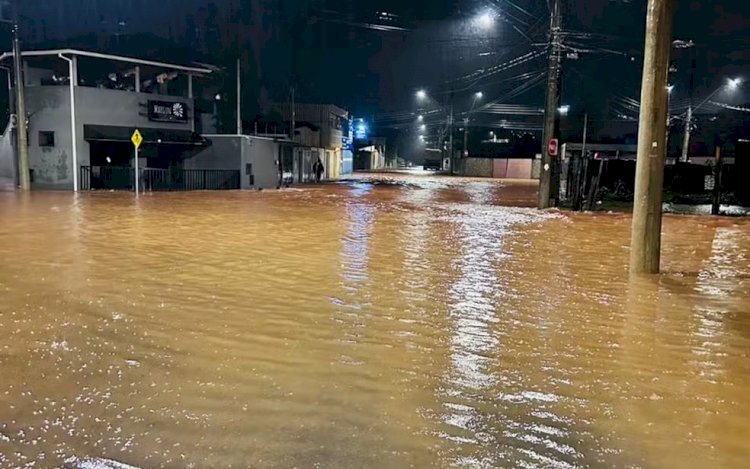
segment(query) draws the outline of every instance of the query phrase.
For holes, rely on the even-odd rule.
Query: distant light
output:
[[[111,163],[111,159],[108,155],[106,158],[106,162],[109,163]]]
[[[563,105],[558,108],[558,112],[559,111],[561,115],[566,115],[568,114],[570,110],[570,106],[568,105]]]
[[[735,89],[739,87],[742,83],[742,79],[740,78],[736,78],[732,79],[729,79],[728,81],[728,85],[730,89]]]
[[[424,120],[424,116],[420,114],[421,115],[418,115],[417,119],[420,123],[421,122]]]
[[[475,98],[478,99],[482,99],[483,97],[483,92],[480,91],[475,93]]]
[[[673,91],[675,87],[675,85],[669,85],[668,87],[667,85],[667,90],[670,95]]]
[[[426,131],[427,128],[425,124],[423,124],[420,126],[420,130],[422,131]]]
[[[490,29],[494,24],[494,16],[489,12],[484,12],[476,17],[475,21],[480,28],[485,29]]]
[[[221,96],[220,94],[216,94],[215,96],[215,100],[217,101],[221,101]]]
[[[416,96],[419,100],[423,100],[426,99],[427,95],[427,94],[425,90],[419,90],[416,92]]]

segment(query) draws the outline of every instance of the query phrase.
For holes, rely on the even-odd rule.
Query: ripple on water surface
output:
[[[739,219],[666,216],[664,230],[663,276],[630,280],[627,271],[630,219],[624,215],[546,213],[507,205],[534,206],[534,186],[524,183],[391,176],[383,183],[358,182],[278,192],[155,194],[134,199],[129,193],[0,195],[0,370],[0,467],[444,467],[741,467],[750,456],[746,443],[750,433],[750,221]]]

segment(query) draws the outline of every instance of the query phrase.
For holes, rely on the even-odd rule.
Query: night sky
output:
[[[545,46],[549,15],[546,0],[441,1],[431,0],[161,0],[26,0],[22,2],[24,47],[37,48],[62,45],[180,61],[198,59],[226,66],[239,54],[245,69],[246,117],[263,113],[270,102],[288,99],[290,85],[296,86],[299,101],[336,103],[384,128],[396,128],[412,121],[415,111],[414,90],[424,87],[440,101],[452,98],[459,112],[467,109],[473,91],[484,91],[483,105],[489,103],[518,106],[511,115],[487,113],[477,114],[481,123],[489,126],[539,121],[535,113],[544,103]],[[573,122],[584,112],[591,113],[595,132],[608,133],[627,132],[618,127],[617,119],[638,116],[629,100],[638,100],[645,19],[645,0],[565,0],[564,26],[570,58],[564,62],[562,101],[570,105]],[[695,41],[696,48],[675,50],[672,58],[677,71],[672,74],[674,111],[687,104],[691,60],[695,58],[695,99],[707,96],[730,76],[750,76],[750,2],[734,0],[676,1],[674,38]],[[497,19],[491,31],[481,30],[471,18],[490,10]],[[736,105],[747,102],[747,93],[737,92],[729,96],[717,96],[717,100]],[[514,64],[529,53],[533,56]]]

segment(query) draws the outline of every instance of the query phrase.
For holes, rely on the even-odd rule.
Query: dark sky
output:
[[[474,90],[484,91],[487,102],[518,105],[528,110],[543,107],[543,82],[535,79],[547,66],[543,54],[514,63],[528,53],[543,52],[549,13],[546,0],[159,0],[22,0],[25,47],[72,44],[81,47],[176,60],[192,56],[224,65],[240,52],[246,72],[247,90],[257,102],[249,112],[261,112],[270,101],[287,99],[290,84],[296,84],[300,101],[329,101],[346,107],[359,115],[372,116],[383,125],[397,125],[415,112],[413,90],[424,86],[441,101],[452,95],[457,107],[466,106]],[[579,51],[578,58],[564,61],[563,100],[576,110],[599,110],[601,121],[628,111],[621,98],[638,99],[646,0],[565,0],[566,44]],[[750,0],[679,0],[675,15],[674,37],[696,41],[694,50],[675,50],[675,103],[687,98],[691,53],[696,60],[696,96],[706,96],[729,76],[750,76]],[[480,31],[471,18],[483,11],[492,11],[498,18],[491,31]],[[530,117],[486,115],[487,122]],[[739,93],[722,98],[737,104],[747,97]],[[387,20],[380,12],[396,15]]]

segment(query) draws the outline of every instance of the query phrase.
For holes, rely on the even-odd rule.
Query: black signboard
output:
[[[185,123],[188,121],[187,108],[186,104],[182,102],[171,101],[160,101],[148,100],[148,116],[149,120],[159,122],[168,122]]]

